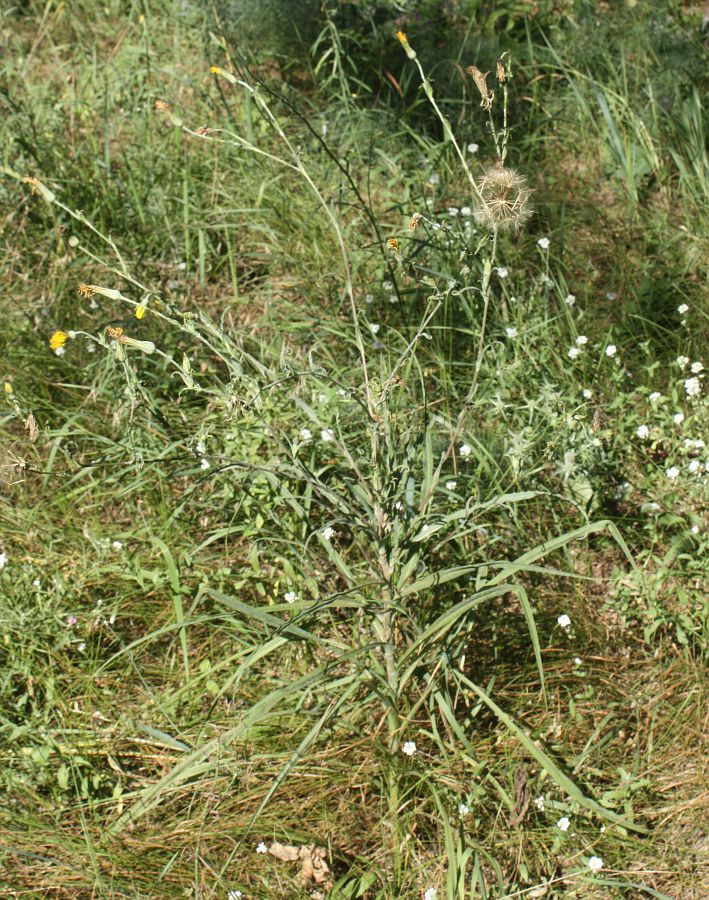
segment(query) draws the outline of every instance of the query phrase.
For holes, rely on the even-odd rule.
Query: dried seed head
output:
[[[497,60],[496,67],[496,74],[498,82],[502,85],[506,80],[507,76],[503,62],[501,58]]]
[[[481,107],[484,109],[489,109],[494,98],[494,92],[488,90],[486,83],[486,79],[489,72],[483,73],[475,66],[468,66],[466,70],[472,77],[481,95]]]
[[[493,230],[520,229],[530,217],[533,211],[530,203],[531,191],[524,176],[514,170],[499,165],[487,170],[479,183],[480,192],[475,217],[480,224]]]

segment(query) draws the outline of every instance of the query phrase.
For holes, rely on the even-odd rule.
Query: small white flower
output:
[[[389,299],[390,304],[394,304],[398,303],[398,296],[395,294],[390,294]]]
[[[470,154],[475,154],[477,153],[479,149],[479,145],[476,143],[471,142],[467,145],[467,149]]]
[[[552,286],[553,284],[553,279],[549,276],[546,274],[542,274],[540,277],[541,282],[546,285],[548,286]]]
[[[396,501],[395,506],[395,510],[401,513],[404,509],[404,504],[400,501]]]
[[[566,614],[563,614],[558,617],[557,622],[561,628],[566,629],[570,627],[571,623],[570,617]]]
[[[392,281],[386,280],[382,282],[382,287],[385,291],[390,292],[394,289],[394,285]]]
[[[297,601],[298,597],[297,593],[293,591],[289,591],[284,594],[284,598],[287,603],[291,604]]]
[[[55,355],[59,356],[63,356],[66,352],[66,348],[63,346],[59,346],[54,349],[54,351]]]
[[[227,900],[240,900],[244,896],[240,890],[230,890],[227,895]]]
[[[579,335],[576,339],[576,344],[580,346],[586,345],[588,342],[588,337],[584,335]]]
[[[321,392],[318,396],[318,403],[323,404],[327,402],[327,395]]]
[[[200,456],[204,456],[206,452],[205,443],[200,439],[195,446],[196,453]]]
[[[268,848],[264,842],[260,842],[257,846],[255,852],[259,854],[265,854],[268,852]]]
[[[464,803],[460,803],[458,809],[458,813],[460,817],[466,817],[469,813],[469,807]]]
[[[611,344],[606,347],[606,348],[605,352],[606,356],[611,357],[615,356],[617,352],[617,348],[615,345]]]
[[[457,483],[455,480],[448,480],[450,481],[446,481],[445,486],[447,490],[452,491],[456,489]]]
[[[568,817],[564,816],[557,821],[556,825],[560,830],[564,832],[568,831],[570,825],[570,821]]]
[[[506,267],[502,266],[501,267],[497,267],[496,271],[499,278],[503,279],[508,277],[508,270]]]
[[[603,868],[604,864],[602,859],[595,856],[591,856],[588,861],[588,867],[593,871],[598,871]]]
[[[121,550],[123,546],[122,542],[118,540],[114,540],[111,545],[112,549],[116,551],[120,551]]]
[[[694,459],[689,462],[688,468],[689,472],[693,474],[699,471],[702,467],[701,463],[698,459]]]
[[[659,392],[652,392],[649,396],[650,403],[651,402],[655,402],[661,398],[662,394]]]
[[[423,900],[434,900],[437,896],[437,889],[430,887],[425,890]]]
[[[545,801],[543,796],[538,796],[534,801],[535,807],[540,811],[545,811]]]
[[[0,571],[2,571],[7,563],[8,559],[7,553],[3,552],[1,553],[0,554]]]
[[[432,226],[433,230],[436,231],[441,230],[441,224],[437,222],[434,222]]]
[[[472,449],[467,443],[460,446],[459,451],[460,456],[466,458],[471,455]]]
[[[449,207],[447,210],[448,215],[452,216],[453,217],[457,217],[459,214],[459,209],[456,207]]]
[[[676,425],[680,425],[684,420],[685,416],[682,412],[678,412],[673,416],[673,420]]]
[[[676,358],[676,362],[683,371],[689,363],[689,358],[685,356],[681,355]]]
[[[516,328],[514,327],[507,327],[506,330],[506,334],[509,338],[513,339],[517,337],[518,336],[518,332]]]
[[[567,306],[572,307],[575,303],[576,299],[575,295],[574,295],[570,293],[566,296],[564,303],[565,302]]]
[[[323,442],[332,442],[334,439],[334,432],[330,429],[323,429],[321,432],[321,438]]]
[[[373,323],[369,325],[370,331],[375,335],[379,332],[380,328],[380,324],[378,324]]]
[[[592,390],[585,388],[582,393],[584,398],[588,400],[592,398],[593,394]]]
[[[303,427],[299,433],[301,440],[306,441],[310,440],[312,437],[312,433],[307,427]]]
[[[372,304],[374,300],[374,299],[373,295],[368,293],[364,297],[364,302],[367,304]]]
[[[205,458],[201,458],[200,468],[203,470],[210,468],[210,464],[208,460]]]
[[[429,177],[427,182],[431,185],[435,185],[439,184],[440,180],[440,176],[436,173],[432,173]]]
[[[690,531],[694,534],[698,534],[700,529],[698,525],[695,525],[691,527]]]
[[[577,347],[573,347],[569,348],[568,353],[569,358],[573,360],[577,358],[581,354],[581,350]]]
[[[417,751],[416,743],[413,741],[405,741],[402,747],[402,752],[406,755],[412,757]]]
[[[685,380],[684,385],[685,391],[688,397],[698,396],[701,391],[701,384],[699,378],[693,377]]]
[[[85,652],[86,647],[86,643],[83,641],[79,643],[77,647],[78,651],[82,653]]]
[[[611,291],[610,291],[606,294],[606,298],[611,301],[615,300],[617,296],[615,292]]]
[[[41,583],[40,579],[35,579],[32,583],[33,585],[36,589],[40,589],[41,585]],[[2,566],[0,566],[1,570]]]
[[[685,315],[688,311],[689,310],[689,306],[688,305],[683,303],[679,306],[678,306],[677,310],[681,315]]]
[[[466,217],[470,217],[471,215],[471,208],[466,206],[465,206],[460,209],[460,212],[461,216]]]
[[[335,535],[335,530],[331,526],[327,526],[321,532],[322,536],[326,541],[330,541]]]
[[[700,360],[691,364],[690,369],[691,373],[695,375],[701,373],[704,369],[703,363]]]
[[[574,664],[577,666],[581,666],[582,664],[582,659],[578,657],[575,657],[574,660]]]
[[[680,474],[680,470],[675,466],[670,466],[666,471],[666,477],[671,480],[675,480]]]
[[[646,439],[649,435],[649,429],[647,425],[644,424],[639,426],[636,432],[637,436],[641,439]]]
[[[539,247],[545,250],[549,248],[550,244],[550,240],[546,237],[541,237],[543,238],[538,239],[537,243]]]

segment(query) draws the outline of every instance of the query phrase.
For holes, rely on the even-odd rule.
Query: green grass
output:
[[[195,5],[83,2],[62,6],[27,4],[1,13],[0,158],[3,407],[0,411],[0,753],[0,884],[9,896],[268,898],[421,898],[571,897],[704,897],[708,886],[703,847],[707,627],[707,450],[706,337],[707,167],[699,22],[674,3],[592,14],[589,7],[430,9],[396,20],[384,4],[334,10],[308,58],[243,60],[237,38]],[[494,130],[533,189],[534,214],[522,230],[493,235],[476,222],[477,184],[495,160]],[[486,69],[496,96],[488,119],[465,65]],[[405,27],[422,66],[408,59],[392,32]],[[506,51],[513,77],[497,83],[494,59]],[[48,348],[55,330],[69,332],[62,355]]]

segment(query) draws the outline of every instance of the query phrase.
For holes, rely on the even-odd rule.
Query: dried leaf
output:
[[[32,411],[30,411],[24,424],[24,428],[28,431],[29,439],[33,443],[39,434],[35,418],[34,417]]]

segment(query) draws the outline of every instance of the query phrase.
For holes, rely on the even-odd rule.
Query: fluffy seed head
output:
[[[504,230],[512,228],[519,230],[530,217],[533,211],[530,202],[532,192],[527,183],[526,178],[515,170],[498,165],[487,170],[479,183],[479,196],[475,216],[480,224],[494,230]]]

